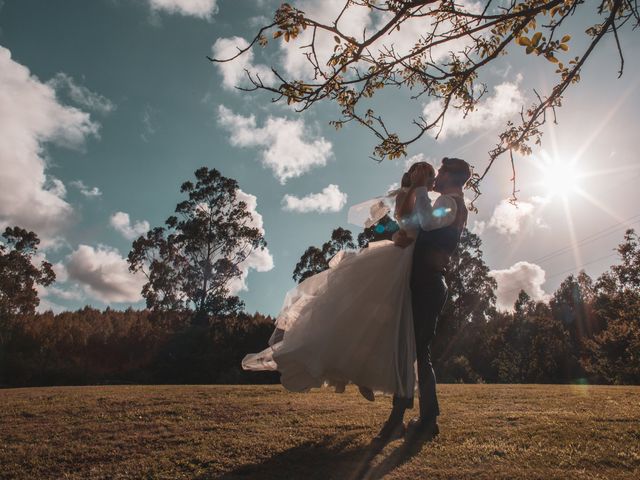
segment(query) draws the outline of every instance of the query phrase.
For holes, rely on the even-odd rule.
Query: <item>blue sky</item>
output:
[[[336,108],[328,103],[301,114],[272,101],[268,93],[243,94],[232,88],[244,65],[264,73],[269,64],[296,74],[303,66],[294,42],[287,51],[274,42],[234,65],[214,66],[205,57],[242,43],[272,14],[278,2],[263,0],[3,0],[0,15],[0,225],[20,225],[35,230],[43,240],[43,256],[55,264],[59,282],[41,291],[42,307],[59,310],[87,305],[121,307],[143,305],[139,296],[141,280],[127,273],[125,260],[133,236],[151,226],[161,225],[180,199],[179,186],[201,166],[219,169],[224,175],[235,178],[256,212],[256,222],[264,228],[269,252],[250,259],[240,294],[250,311],[277,314],[287,290],[294,286],[291,273],[306,246],[323,243],[336,226],[352,227],[345,222],[349,206],[382,193],[401,176],[408,159],[376,163],[369,158],[375,141],[364,129],[349,126],[337,133],[328,123],[336,114]],[[469,224],[483,239],[486,260],[498,280],[500,305],[507,306],[522,287],[535,298],[545,299],[567,275],[582,267],[595,277],[616,260],[613,250],[627,226],[637,228],[639,167],[637,149],[640,63],[634,53],[640,45],[639,35],[627,30],[622,37],[626,58],[624,77],[617,79],[617,54],[611,41],[602,44],[583,71],[581,81],[566,96],[555,127],[547,126],[542,145],[530,159],[517,158],[520,206],[516,209],[505,202],[510,192],[510,169],[505,159],[498,163],[482,186],[478,215],[471,215]],[[445,155],[462,157],[481,170],[504,122],[532,99],[532,88],[544,91],[554,78],[551,63],[513,51],[486,71],[483,78],[490,90],[474,116],[464,119],[451,115],[439,140],[426,136],[411,147],[408,157],[436,162]],[[410,134],[412,117],[430,108],[428,99],[409,101],[402,92],[388,91],[378,99],[379,108],[401,133]],[[584,44],[579,34],[589,17],[576,17],[567,27],[577,52]],[[297,2],[326,14],[338,1],[316,2]],[[580,176],[574,191],[566,182],[574,173]],[[348,20],[355,25],[365,20],[356,16]],[[557,178],[565,179],[562,196]],[[572,173],[566,165],[575,159]]]

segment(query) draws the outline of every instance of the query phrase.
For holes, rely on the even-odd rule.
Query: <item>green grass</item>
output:
[[[640,478],[640,387],[516,385],[438,385],[442,414],[439,420],[441,434],[435,441],[408,445],[398,439],[370,460],[368,445],[390,411],[390,399],[384,396],[369,404],[351,387],[342,395],[325,389],[306,394],[290,394],[278,386],[125,386],[37,388],[0,390],[0,478],[71,478],[122,479],[126,478],[317,479],[381,478],[396,479],[418,478],[439,479],[452,478],[493,479]]]

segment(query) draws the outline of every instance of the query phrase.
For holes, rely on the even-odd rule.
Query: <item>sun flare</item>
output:
[[[542,160],[541,170],[542,176],[540,183],[546,192],[547,197],[561,197],[565,198],[574,193],[580,188],[580,179],[581,175],[575,160],[566,160],[559,156],[552,157],[544,152]]]
[[[548,194],[552,196],[559,195],[565,196],[569,193],[574,192],[579,185],[579,175],[574,164],[563,162],[557,160],[549,165],[545,173],[544,181]]]

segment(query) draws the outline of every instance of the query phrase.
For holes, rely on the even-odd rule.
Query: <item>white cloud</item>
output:
[[[96,248],[82,244],[67,257],[66,268],[70,279],[76,281],[80,284],[87,295],[105,303],[133,303],[141,300],[141,289],[146,280],[141,273],[134,274],[129,271],[127,262],[116,249],[105,245],[100,245]]]
[[[246,281],[250,268],[260,272],[270,271],[274,266],[273,258],[267,247],[263,250],[257,249],[252,252],[239,266],[242,273],[241,276],[230,281],[228,285],[230,293],[234,295],[243,290],[248,290]],[[263,217],[257,211],[257,200],[256,196],[246,193],[238,188],[237,193],[238,200],[246,202],[247,209],[251,214],[251,221],[248,226],[256,228],[264,235]]]
[[[270,68],[264,65],[253,65],[254,54],[252,50],[249,50],[232,61],[215,64],[223,77],[222,87],[228,90],[236,90],[236,86],[249,83],[246,74],[245,70],[249,71],[256,80],[258,76],[266,85],[271,83],[276,79]],[[238,36],[229,38],[218,38],[212,47],[212,56],[216,59],[225,59],[230,58],[237,54],[239,49],[245,48],[250,44],[243,38]]]
[[[511,310],[521,290],[524,290],[533,300],[540,301],[546,301],[550,296],[541,288],[545,281],[545,271],[539,265],[523,261],[516,263],[508,269],[490,271],[489,275],[495,279],[498,287],[496,292],[497,300],[497,308],[504,310]]]
[[[100,196],[103,194],[98,187],[89,187],[81,180],[76,180],[69,183],[79,190],[82,195],[89,197],[95,197]]]
[[[180,14],[184,16],[192,16],[204,19],[209,19],[218,11],[217,0],[149,0],[150,7],[154,11],[161,11],[173,14]]]
[[[537,207],[546,201],[540,197],[530,197],[530,202],[518,200],[516,205],[505,199],[501,201],[496,207],[491,217],[486,226],[497,230],[499,234],[514,235],[521,231],[524,225],[527,221],[539,227],[546,227],[541,218],[535,216]]]
[[[75,286],[64,285],[68,279],[68,273],[65,266],[62,262],[54,262],[51,267],[55,274],[55,283],[49,286],[37,285],[35,287],[40,302],[36,310],[39,312],[44,312],[50,310],[56,313],[62,312],[66,308],[51,300],[51,297],[66,300],[81,300],[85,297],[76,284]],[[38,251],[31,259],[31,263],[36,267],[40,267],[41,263],[47,260],[46,253],[42,251]]]
[[[314,212],[312,211],[323,213],[340,211],[346,204],[347,200],[347,194],[341,192],[338,185],[330,184],[319,193],[307,195],[301,198],[288,194],[284,196],[282,200],[283,208],[285,210],[303,213]]]
[[[486,226],[486,222],[484,221],[480,221],[474,220],[473,224],[470,230],[473,234],[477,235],[481,235],[484,233]]]
[[[84,294],[77,288],[68,290],[66,289],[54,286],[46,287],[46,297],[52,296],[56,297],[60,299],[67,300],[79,301],[84,299]]]
[[[432,158],[427,156],[423,153],[419,153],[414,155],[407,158],[403,163],[399,162],[400,165],[403,165],[403,169],[406,173],[412,165],[419,162],[426,162],[430,164],[437,170],[437,162]]]
[[[14,61],[8,48],[0,47],[0,172],[0,228],[10,225],[16,225],[35,231],[43,241],[43,248],[60,240],[55,236],[73,219],[73,208],[64,199],[65,188],[61,181],[49,177],[44,173],[47,166],[45,146],[48,142],[71,148],[81,148],[87,136],[97,136],[99,126],[91,120],[89,114],[77,109],[60,104],[52,86],[44,83],[30,73],[26,67]]]
[[[115,104],[105,97],[91,91],[87,88],[76,83],[72,77],[64,73],[60,72],[47,82],[51,86],[58,91],[63,90],[67,90],[70,99],[77,104],[88,109],[104,114],[109,113],[116,108]]]
[[[520,201],[515,204],[510,203],[508,200],[502,200],[495,208],[492,216],[489,221],[488,226],[494,228],[501,234],[513,235],[520,231],[522,223],[531,215],[534,210],[534,205],[528,202]]]
[[[138,237],[145,234],[150,228],[150,224],[147,220],[138,221],[132,224],[130,220],[129,214],[119,211],[110,216],[110,225],[119,232],[126,238],[130,240],[136,239]]]
[[[332,153],[332,144],[326,140],[311,133],[301,118],[294,120],[289,120],[285,118],[269,116],[262,127],[258,127],[254,114],[247,117],[235,113],[221,104],[218,109],[218,121],[221,126],[230,132],[229,140],[232,145],[243,147],[262,147],[262,164],[272,170],[274,174],[281,184],[285,184],[288,179],[300,176],[315,167],[325,166]]]
[[[52,264],[52,269],[54,272],[56,276],[56,282],[66,282],[68,279],[68,273],[65,266],[62,262],[55,262],[53,263]]]
[[[445,115],[444,125],[438,138],[444,139],[448,136],[462,136],[472,131],[480,129],[485,130],[503,125],[507,120],[520,111],[524,100],[524,96],[519,87],[522,77],[518,75],[515,82],[504,82],[494,87],[493,94],[480,100],[473,111],[469,112],[465,118],[463,111],[455,108],[451,105]],[[433,100],[424,105],[423,114],[427,122],[431,123],[438,117],[443,107],[443,100]],[[440,129],[437,127],[429,131],[434,138]]]

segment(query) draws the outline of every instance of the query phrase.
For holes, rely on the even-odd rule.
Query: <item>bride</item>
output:
[[[269,347],[261,352],[246,355],[241,366],[246,370],[276,370],[280,372],[282,385],[290,391],[301,392],[327,384],[335,386],[337,391],[342,391],[347,383],[357,384],[364,397],[373,401],[373,392],[393,394],[412,398],[415,386],[414,364],[416,357],[411,301],[410,280],[414,242],[418,231],[418,223],[412,214],[414,199],[406,195],[410,182],[408,171],[402,178],[402,186],[395,194],[395,218],[401,229],[394,236],[394,241],[386,240],[373,242],[359,252],[341,251],[330,260],[329,269],[308,278],[287,293],[283,306],[275,322],[275,330],[269,341]],[[436,175],[433,166],[425,164],[430,185]]]

